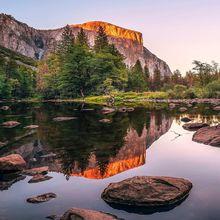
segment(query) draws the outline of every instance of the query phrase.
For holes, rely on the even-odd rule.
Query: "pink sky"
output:
[[[46,29],[60,27],[66,25],[67,23],[71,24],[82,23],[87,21],[96,20],[106,21],[124,27],[137,30],[143,33],[144,41],[144,45],[159,57],[168,63],[172,70],[179,69],[184,72],[192,67],[191,63],[194,59],[209,62],[213,60],[220,63],[220,0],[135,0],[110,0],[106,1],[96,0],[62,0],[64,1],[56,0],[20,0],[12,1],[0,0],[0,12],[11,14],[17,19],[22,21],[36,28],[42,28]]]

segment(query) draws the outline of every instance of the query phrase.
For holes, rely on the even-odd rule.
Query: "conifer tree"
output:
[[[82,46],[84,46],[89,47],[88,38],[84,30],[82,29],[84,28],[81,28],[77,35],[76,39],[76,43]]]
[[[101,25],[98,29],[97,36],[96,36],[94,48],[95,52],[102,52],[104,50],[108,49],[109,45],[108,38],[106,33],[103,27]]]

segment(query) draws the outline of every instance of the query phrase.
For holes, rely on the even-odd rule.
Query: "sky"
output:
[[[42,29],[49,29],[61,27],[67,24],[77,24],[96,20],[109,22],[127,28],[143,32],[144,44],[149,50],[168,63],[172,71],[178,68],[183,73],[192,68],[192,60],[199,60],[205,62],[210,62],[213,60],[220,63],[220,0],[103,0],[25,0],[0,0],[0,12],[12,15],[15,18],[35,28]]]

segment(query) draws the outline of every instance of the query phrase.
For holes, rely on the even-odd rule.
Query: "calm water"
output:
[[[27,104],[21,103],[11,105],[11,110],[6,112],[0,112],[0,123],[10,120],[18,120],[22,125],[12,129],[0,128],[0,142],[8,142],[8,146],[0,148],[0,155],[7,155],[13,153],[20,153],[27,162],[29,167],[49,166],[51,180],[34,184],[27,183],[31,177],[20,178],[20,182],[14,177],[0,176],[0,220],[38,220],[45,219],[46,216],[54,214],[61,215],[69,208],[74,207],[87,208],[112,213],[123,219],[129,219],[170,220],[174,219],[195,220],[220,220],[220,177],[219,173],[220,163],[220,149],[192,142],[193,132],[183,130],[180,120],[184,115],[164,110],[151,111],[144,108],[136,108],[134,112],[126,113],[116,113],[105,117],[113,120],[110,124],[99,123],[104,116],[100,114],[100,108],[95,106],[84,106],[84,111],[80,110],[82,106],[75,104]],[[102,191],[109,183],[118,181],[137,175],[160,175],[186,178],[192,181],[194,186],[188,198],[178,206],[170,210],[131,210],[121,210],[110,206],[103,201],[100,196]],[[186,114],[196,121],[203,121],[215,124],[220,122],[220,116],[217,112],[212,112],[201,107]],[[53,192],[57,194],[57,198],[46,203],[38,204],[30,204],[25,201],[29,197],[48,192]],[[54,122],[53,118],[59,116],[76,116],[76,120],[61,122]],[[34,133],[23,128],[31,124],[36,124],[40,126]]]

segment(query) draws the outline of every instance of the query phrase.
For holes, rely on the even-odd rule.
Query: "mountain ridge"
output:
[[[72,24],[70,26],[75,37],[82,27],[87,34],[90,45],[93,47],[98,27],[103,26],[108,36],[109,42],[114,44],[119,51],[119,52],[123,54],[125,58],[125,62],[128,67],[133,66],[139,59],[143,67],[147,66],[151,75],[153,75],[155,70],[158,69],[160,70],[162,76],[171,76],[171,72],[169,66],[162,60],[148,50],[143,44],[143,40],[142,35],[140,32],[120,27],[116,25],[107,22],[97,21],[93,21],[80,24]],[[57,45],[62,38],[62,34],[65,27],[55,29],[41,30],[33,28],[22,22],[18,21],[10,15],[2,14],[0,16],[0,45],[4,47],[12,50],[28,57],[37,59],[41,59],[56,48]]]

